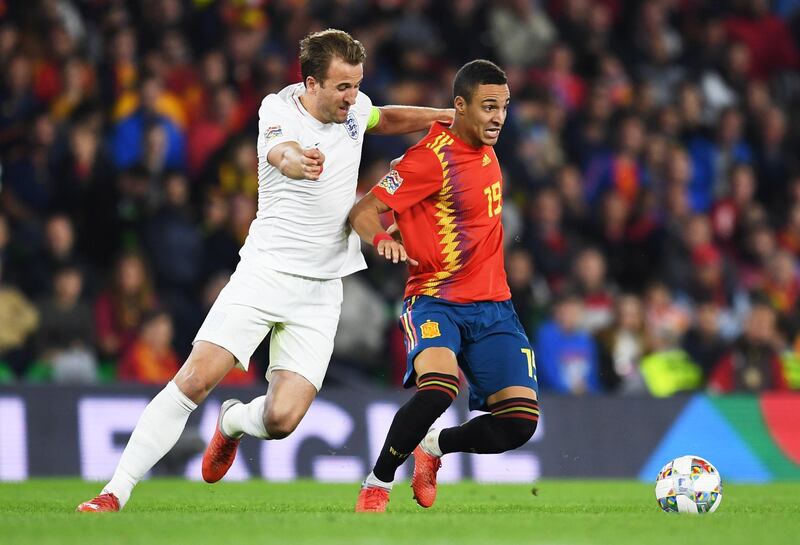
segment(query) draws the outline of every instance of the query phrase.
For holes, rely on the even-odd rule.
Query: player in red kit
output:
[[[454,80],[455,118],[451,126],[435,123],[426,137],[409,149],[400,162],[350,211],[350,222],[358,234],[389,260],[408,262],[410,272],[400,324],[405,336],[407,358],[406,387],[417,386],[416,394],[397,412],[375,466],[363,484],[356,507],[358,512],[385,511],[396,470],[413,451],[415,463],[412,485],[417,503],[430,508],[436,496],[436,475],[443,455],[451,452],[500,453],[520,447],[534,435],[539,415],[535,362],[532,349],[512,306],[503,264],[502,175],[493,148],[505,120],[510,96],[505,73],[490,61],[476,60],[461,67]],[[459,366],[470,384],[470,409],[489,412],[457,427],[438,430],[429,428],[459,394]],[[404,243],[396,242],[381,226],[379,215],[392,209]]]

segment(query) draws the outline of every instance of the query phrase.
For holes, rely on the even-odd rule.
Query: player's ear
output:
[[[457,96],[454,101],[454,105],[456,112],[456,114],[460,115],[464,115],[466,110],[467,104],[465,100],[462,96]]]
[[[319,85],[316,79],[312,76],[307,76],[305,82],[305,86],[307,91],[311,93],[314,93]]]

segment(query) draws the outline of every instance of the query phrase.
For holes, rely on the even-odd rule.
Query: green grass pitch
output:
[[[631,481],[543,481],[532,485],[441,484],[437,503],[426,511],[414,504],[407,483],[396,484],[387,514],[356,515],[352,511],[359,485],[323,484],[307,481],[276,483],[257,481],[209,485],[178,480],[149,480],[139,485],[125,511],[115,515],[88,515],[73,513],[76,504],[95,495],[99,485],[76,480],[52,479],[0,485],[0,545],[164,544],[221,545],[273,543],[292,544],[488,544],[597,544],[620,545],[697,543],[702,545],[763,544],[800,544],[800,482],[763,485],[725,484],[722,506],[713,514],[696,517],[662,513],[656,505],[652,485]]]

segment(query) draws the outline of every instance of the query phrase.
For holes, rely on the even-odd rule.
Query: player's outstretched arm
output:
[[[350,212],[349,219],[353,228],[363,240],[375,246],[378,254],[395,263],[406,262],[413,266],[417,266],[418,262],[408,256],[403,245],[392,237],[383,227],[380,220],[380,215],[389,211],[390,207],[381,201],[370,192],[357,202]]]
[[[454,109],[443,109],[423,107],[390,105],[378,108],[380,116],[378,122],[366,132],[373,134],[381,134],[386,135],[403,134],[428,129],[432,123],[439,121],[448,125],[452,123],[455,113]]]
[[[273,166],[279,169],[282,174],[290,178],[300,180],[318,180],[323,170],[323,165],[325,158],[324,154],[317,148],[302,148],[299,143],[291,141],[279,144],[272,148],[267,155],[268,162]]]

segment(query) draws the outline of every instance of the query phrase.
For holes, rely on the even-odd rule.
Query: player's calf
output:
[[[482,453],[501,453],[516,449],[526,444],[533,436],[537,426],[537,422],[517,416],[501,417],[493,417],[492,428],[486,442],[481,450],[476,449],[475,452]]]
[[[393,480],[396,469],[403,463],[424,437],[429,428],[447,409],[458,394],[459,377],[441,373],[425,373],[418,378],[418,391],[396,414],[388,433],[386,441],[373,470],[373,474],[382,482],[390,484]]]
[[[272,374],[268,393],[263,408],[263,423],[266,436],[270,439],[283,439],[293,433],[307,412],[317,393],[317,388],[304,376],[296,372],[285,370],[275,370]]]
[[[537,426],[539,414],[538,401],[528,398],[510,398],[494,404],[489,407],[491,414],[478,417],[460,426],[442,430],[438,438],[438,446],[443,454],[451,452],[471,452],[485,454],[501,453],[521,447],[533,436]]]

